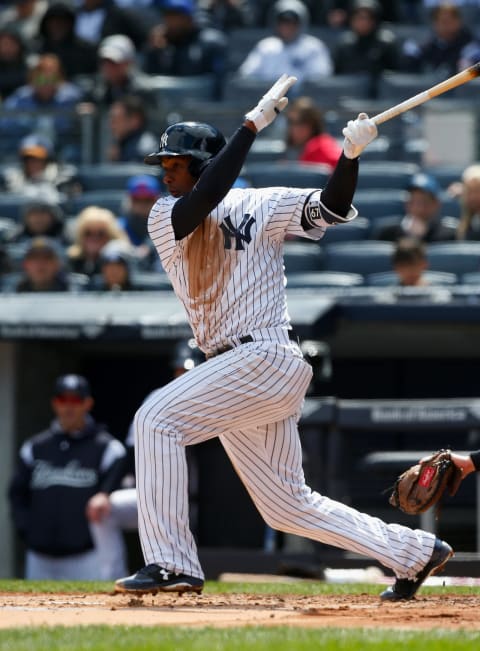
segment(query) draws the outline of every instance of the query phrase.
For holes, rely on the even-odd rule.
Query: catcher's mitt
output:
[[[462,480],[462,471],[451,461],[450,450],[442,449],[408,469],[399,476],[396,481],[389,499],[391,505],[398,508],[408,514],[418,514],[424,512],[434,505],[438,505],[446,489],[452,497],[456,493]]]

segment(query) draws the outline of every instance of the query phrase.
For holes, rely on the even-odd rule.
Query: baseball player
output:
[[[186,447],[217,436],[262,516],[271,528],[303,536],[376,559],[397,574],[396,583],[382,593],[382,600],[411,599],[428,575],[440,569],[454,552],[449,545],[427,532],[384,522],[312,491],[305,483],[297,423],[312,373],[310,365],[304,360],[290,322],[285,297],[283,242],[286,235],[320,239],[328,228],[351,221],[358,213],[352,205],[361,152],[377,135],[376,125],[363,113],[345,126],[343,152],[324,190],[279,187],[263,188],[232,188],[257,133],[271,124],[288,103],[286,94],[297,79],[283,74],[252,110],[227,144],[220,131],[209,125],[186,121],[169,126],[161,137],[158,151],[145,158],[147,163],[161,166],[170,196],[160,198],[153,207],[149,219],[149,233],[179,299],[183,302],[197,342],[207,361],[150,394],[135,415],[135,448],[140,538],[146,566],[134,574],[116,581],[116,591],[138,593],[201,591],[205,580],[188,520]]]

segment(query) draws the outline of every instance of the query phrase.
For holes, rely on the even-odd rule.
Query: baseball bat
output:
[[[381,124],[411,109],[428,101],[479,76],[480,76],[480,62],[478,62],[462,71],[408,99],[397,104],[376,115],[371,118],[376,125]]]

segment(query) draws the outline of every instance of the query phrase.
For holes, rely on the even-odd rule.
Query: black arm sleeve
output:
[[[201,175],[191,192],[183,196],[176,202],[172,211],[172,224],[177,241],[182,239],[191,233],[208,215],[220,202],[226,195],[237,178],[240,172],[250,148],[254,141],[256,134],[243,125],[238,129],[224,148],[213,158]]]
[[[321,201],[332,213],[342,216],[347,216],[352,203],[357,183],[359,166],[359,159],[349,159],[342,153],[331,175],[322,191]]]

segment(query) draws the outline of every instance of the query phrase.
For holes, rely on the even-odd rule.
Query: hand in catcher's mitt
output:
[[[408,514],[418,514],[428,510],[432,505],[437,505],[437,516],[440,501],[446,489],[452,497],[457,491],[463,477],[461,469],[457,468],[451,459],[450,450],[442,449],[423,459],[417,464],[409,468],[398,477],[394,485],[389,501],[391,505],[398,508]]]

